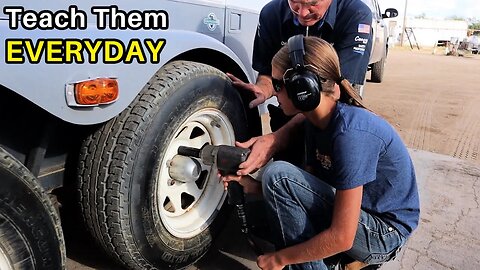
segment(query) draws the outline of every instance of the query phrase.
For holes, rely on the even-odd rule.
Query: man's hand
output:
[[[265,102],[268,98],[272,97],[273,93],[273,87],[271,83],[271,78],[270,80],[266,79],[269,77],[260,75],[258,81],[257,79],[257,84],[246,83],[229,73],[225,73],[232,81],[233,86],[241,88],[249,91],[253,93],[256,98],[249,103],[249,108],[253,108]]]
[[[275,255],[275,253],[270,253],[268,254],[262,255],[257,258],[257,264],[260,269],[265,270],[281,270],[286,265],[282,265],[278,259]]]
[[[251,151],[246,161],[239,165],[240,170],[236,171],[238,175],[247,175],[257,170],[266,165],[276,152],[277,150],[275,137],[276,136],[272,133],[257,137],[254,137],[247,141],[242,143],[236,141],[236,146],[244,148],[250,148]]]

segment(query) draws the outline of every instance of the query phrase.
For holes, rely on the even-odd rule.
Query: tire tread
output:
[[[123,208],[126,204],[128,193],[126,185],[132,175],[134,146],[140,145],[141,134],[145,132],[152,117],[152,109],[160,106],[166,101],[163,89],[171,88],[177,84],[181,75],[202,71],[228,78],[224,74],[207,65],[185,61],[171,62],[155,74],[136,98],[120,115],[106,123],[96,132],[86,139],[81,150],[80,159],[78,167],[79,182],[78,190],[81,212],[89,231],[104,249],[121,263],[133,269],[154,268],[140,253],[134,242],[129,223],[128,209]]]
[[[48,195],[36,180],[36,179],[26,167],[0,146],[0,167],[8,171],[24,184],[34,195],[43,206],[50,219],[58,238],[60,253],[60,264],[61,269],[65,269],[66,265],[66,253],[65,242],[60,218],[52,201]]]

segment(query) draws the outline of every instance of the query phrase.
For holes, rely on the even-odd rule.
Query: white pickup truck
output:
[[[369,65],[368,69],[371,70],[371,78],[370,78],[372,82],[380,83],[383,79],[385,66],[388,53],[388,45],[389,47],[388,38],[389,38],[388,27],[383,19],[388,18],[393,18],[398,16],[398,11],[393,8],[387,8],[383,14],[379,5],[378,0],[362,0],[372,11],[372,30],[373,28],[372,39],[373,42],[372,47],[372,51],[370,57]]]

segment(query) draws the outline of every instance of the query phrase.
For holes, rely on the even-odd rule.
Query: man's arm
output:
[[[250,108],[254,108],[264,102],[269,98],[273,96],[273,87],[271,77],[266,75],[260,75],[258,76],[256,84],[246,83],[241,80],[232,74],[228,73],[226,74],[232,81],[232,83],[235,87],[243,89],[251,92],[255,95],[255,99],[250,102],[249,105]]]
[[[343,34],[336,38],[334,46],[340,61],[342,75],[351,83],[357,85],[363,85],[369,61],[373,43],[372,36],[372,14],[370,8],[363,3],[360,3],[358,9],[351,11],[352,15],[351,20],[349,20],[349,24],[344,26]]]
[[[279,49],[281,45],[279,36],[279,31],[281,23],[278,11],[278,2],[274,1],[266,4],[261,10],[254,40],[252,62],[252,67],[259,73],[255,85],[249,88],[244,88],[254,93],[256,97],[249,105],[252,108],[257,106],[264,102],[269,98],[273,96],[273,88],[271,78],[272,69],[271,64],[272,58]]]
[[[273,96],[273,88],[271,78],[271,63],[273,56],[278,49],[274,47],[271,35],[275,35],[272,29],[268,29],[271,20],[276,20],[276,14],[272,12],[272,5],[275,3],[269,3],[261,11],[254,41],[252,66],[258,73],[257,82],[254,84],[245,83],[231,74],[226,73],[232,81],[234,86],[250,91],[255,94],[255,99],[249,103],[249,107],[253,108],[263,103],[269,98]]]
[[[261,75],[259,74],[257,78],[256,85],[259,89],[261,91],[257,92],[254,92],[256,97],[256,99],[251,102],[250,103],[250,107],[252,108],[261,104],[274,95],[274,91],[272,83],[272,79],[271,76],[267,75]]]
[[[266,95],[267,99],[273,96],[274,93],[272,92],[274,91],[273,87],[272,80],[271,76],[265,75],[258,75],[256,83],[256,85],[264,89],[264,93],[266,93]]]
[[[333,217],[331,226],[327,230],[323,231],[314,237],[302,243],[259,257],[257,263],[263,269],[281,269],[286,265],[302,263],[323,259],[343,251],[349,250],[352,246],[354,241],[360,215],[360,210],[362,199],[363,185],[355,188],[346,190],[337,190],[335,197]]]

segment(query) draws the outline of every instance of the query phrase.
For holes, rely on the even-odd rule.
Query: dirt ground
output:
[[[389,53],[384,80],[381,84],[367,83],[364,98],[374,111],[386,118],[397,130],[408,147],[447,155],[480,164],[480,55],[469,55],[463,57],[432,54],[432,50],[409,50],[402,48],[394,48]]]

